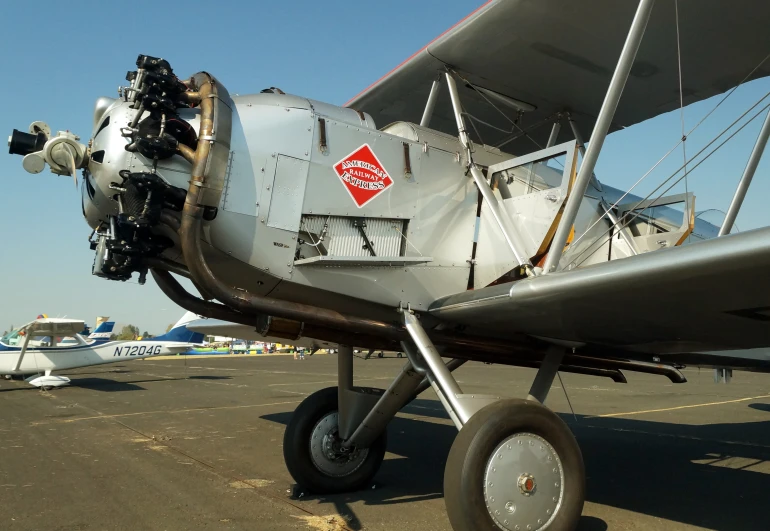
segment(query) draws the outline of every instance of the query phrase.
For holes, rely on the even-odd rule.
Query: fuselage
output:
[[[466,173],[466,153],[456,137],[410,123],[396,122],[378,130],[368,114],[286,94],[267,93],[232,97],[220,94],[232,111],[229,153],[220,181],[210,192],[209,203],[216,206],[216,215],[203,223],[204,250],[216,275],[254,293],[380,319],[393,319],[393,309],[403,305],[422,310],[441,297],[499,282],[516,264],[480,200],[476,186]],[[186,191],[192,166],[178,154],[156,162],[139,153],[125,150],[128,142],[120,130],[137,114],[130,101],[102,99],[97,104],[88,173],[83,184],[83,214],[91,227],[107,233],[119,210],[113,183],[120,182],[119,171],[154,173],[176,190]],[[575,224],[575,234],[588,233],[563,260],[565,264],[576,257],[577,268],[634,254],[619,234],[611,232],[601,204],[614,204],[624,193],[597,181],[587,192]],[[656,208],[656,218],[632,235],[646,246],[679,245],[678,236],[666,239],[658,234],[680,229],[683,214],[664,205]],[[556,212],[543,214],[533,210],[516,212],[516,221],[530,239],[530,255],[539,260],[538,242],[554,222]],[[561,201],[566,196],[568,173],[542,166],[534,171],[557,179],[550,185],[544,177],[538,187],[521,188],[509,202],[529,200],[531,191],[545,195],[551,186]],[[171,242],[161,256],[184,265],[173,224],[158,223],[152,231]],[[516,158],[494,147],[477,145],[473,162],[485,168]],[[103,259],[107,252],[97,246],[96,273],[110,278],[115,264]],[[716,227],[696,218],[690,239],[716,234]],[[200,128],[198,108],[179,109],[179,117],[196,130]],[[642,199],[630,194],[622,200],[626,203]],[[179,218],[178,212],[168,211],[169,216]]]
[[[41,347],[37,346],[30,346],[25,350],[20,366],[16,368],[17,363],[22,352],[22,346],[11,346],[0,342],[0,374],[22,375],[39,373],[47,371],[69,369],[163,355],[171,355],[181,352],[191,345],[158,341],[148,340],[144,341],[119,341],[95,342],[71,346]]]

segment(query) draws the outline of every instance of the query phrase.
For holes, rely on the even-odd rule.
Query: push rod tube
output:
[[[543,274],[547,274],[556,270],[568,237],[582,201],[616,110],[626,82],[644,34],[655,0],[641,0],[639,4],[596,122],[584,159],[567,201],[543,268]]]
[[[770,133],[770,110],[768,112],[746,166],[719,232],[717,236],[722,236],[730,233],[732,229],[754,175],[765,149]]]

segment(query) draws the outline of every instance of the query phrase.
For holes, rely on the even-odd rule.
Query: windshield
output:
[[[3,335],[0,339],[0,343],[1,342],[7,345],[14,346],[18,345],[22,337],[19,334],[20,329],[15,329]]]

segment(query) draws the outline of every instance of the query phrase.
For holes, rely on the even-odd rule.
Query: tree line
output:
[[[127,325],[123,326],[120,332],[111,334],[110,337],[111,340],[135,340],[139,337],[142,337],[144,339],[150,339],[156,336],[144,330],[144,333],[140,333],[140,330],[137,326],[130,324]],[[169,325],[167,332],[172,326],[174,325]]]

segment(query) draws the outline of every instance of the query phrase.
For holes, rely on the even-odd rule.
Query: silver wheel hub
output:
[[[564,472],[562,463],[554,448],[542,437],[529,433],[518,433],[506,439],[497,447],[488,461],[484,478],[484,498],[488,512],[499,528],[508,531],[534,531],[547,529],[561,507],[564,494]]]
[[[364,462],[368,454],[368,449],[342,448],[342,441],[339,437],[338,430],[338,415],[336,411],[326,415],[319,420],[314,427],[311,434],[310,447],[311,460],[318,470],[329,476],[336,477],[344,477],[356,471]]]

